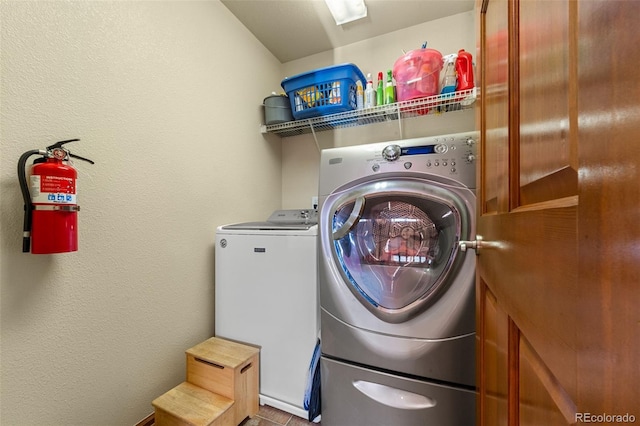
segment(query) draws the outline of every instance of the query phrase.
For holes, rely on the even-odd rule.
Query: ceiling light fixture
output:
[[[367,16],[367,8],[363,0],[324,0],[328,7],[337,25],[341,25],[350,22],[363,18]]]

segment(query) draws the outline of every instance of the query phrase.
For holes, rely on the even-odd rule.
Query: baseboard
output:
[[[259,396],[261,406],[262,405],[267,405],[284,411],[294,415],[302,418],[306,420],[308,416],[308,412],[301,408],[274,398],[261,394]]]
[[[152,413],[148,415],[148,416],[141,420],[133,426],[150,426],[154,425],[155,421],[154,417],[154,413],[152,411]]]

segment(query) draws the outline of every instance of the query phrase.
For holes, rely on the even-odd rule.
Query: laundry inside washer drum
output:
[[[412,303],[429,292],[435,291],[435,287],[442,283],[442,275],[448,268],[454,253],[451,234],[456,232],[457,226],[454,216],[443,211],[444,205],[429,206],[429,211],[438,211],[437,219],[427,215],[423,209],[410,202],[403,200],[386,201],[377,203],[370,199],[361,217],[349,233],[335,242],[335,249],[341,265],[350,282],[366,300],[375,305],[390,309],[399,309]],[[340,228],[353,209],[353,203],[349,203],[338,210],[334,217],[334,229]]]

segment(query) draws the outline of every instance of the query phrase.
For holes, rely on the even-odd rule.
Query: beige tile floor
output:
[[[257,415],[252,418],[244,420],[239,426],[296,426],[319,425],[321,423],[313,423],[301,418],[267,405],[262,405]]]

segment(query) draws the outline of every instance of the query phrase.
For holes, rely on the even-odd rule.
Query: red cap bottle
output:
[[[459,50],[455,64],[457,75],[457,84],[456,91],[472,89],[474,86],[474,79],[473,68],[472,55],[463,49]]]

